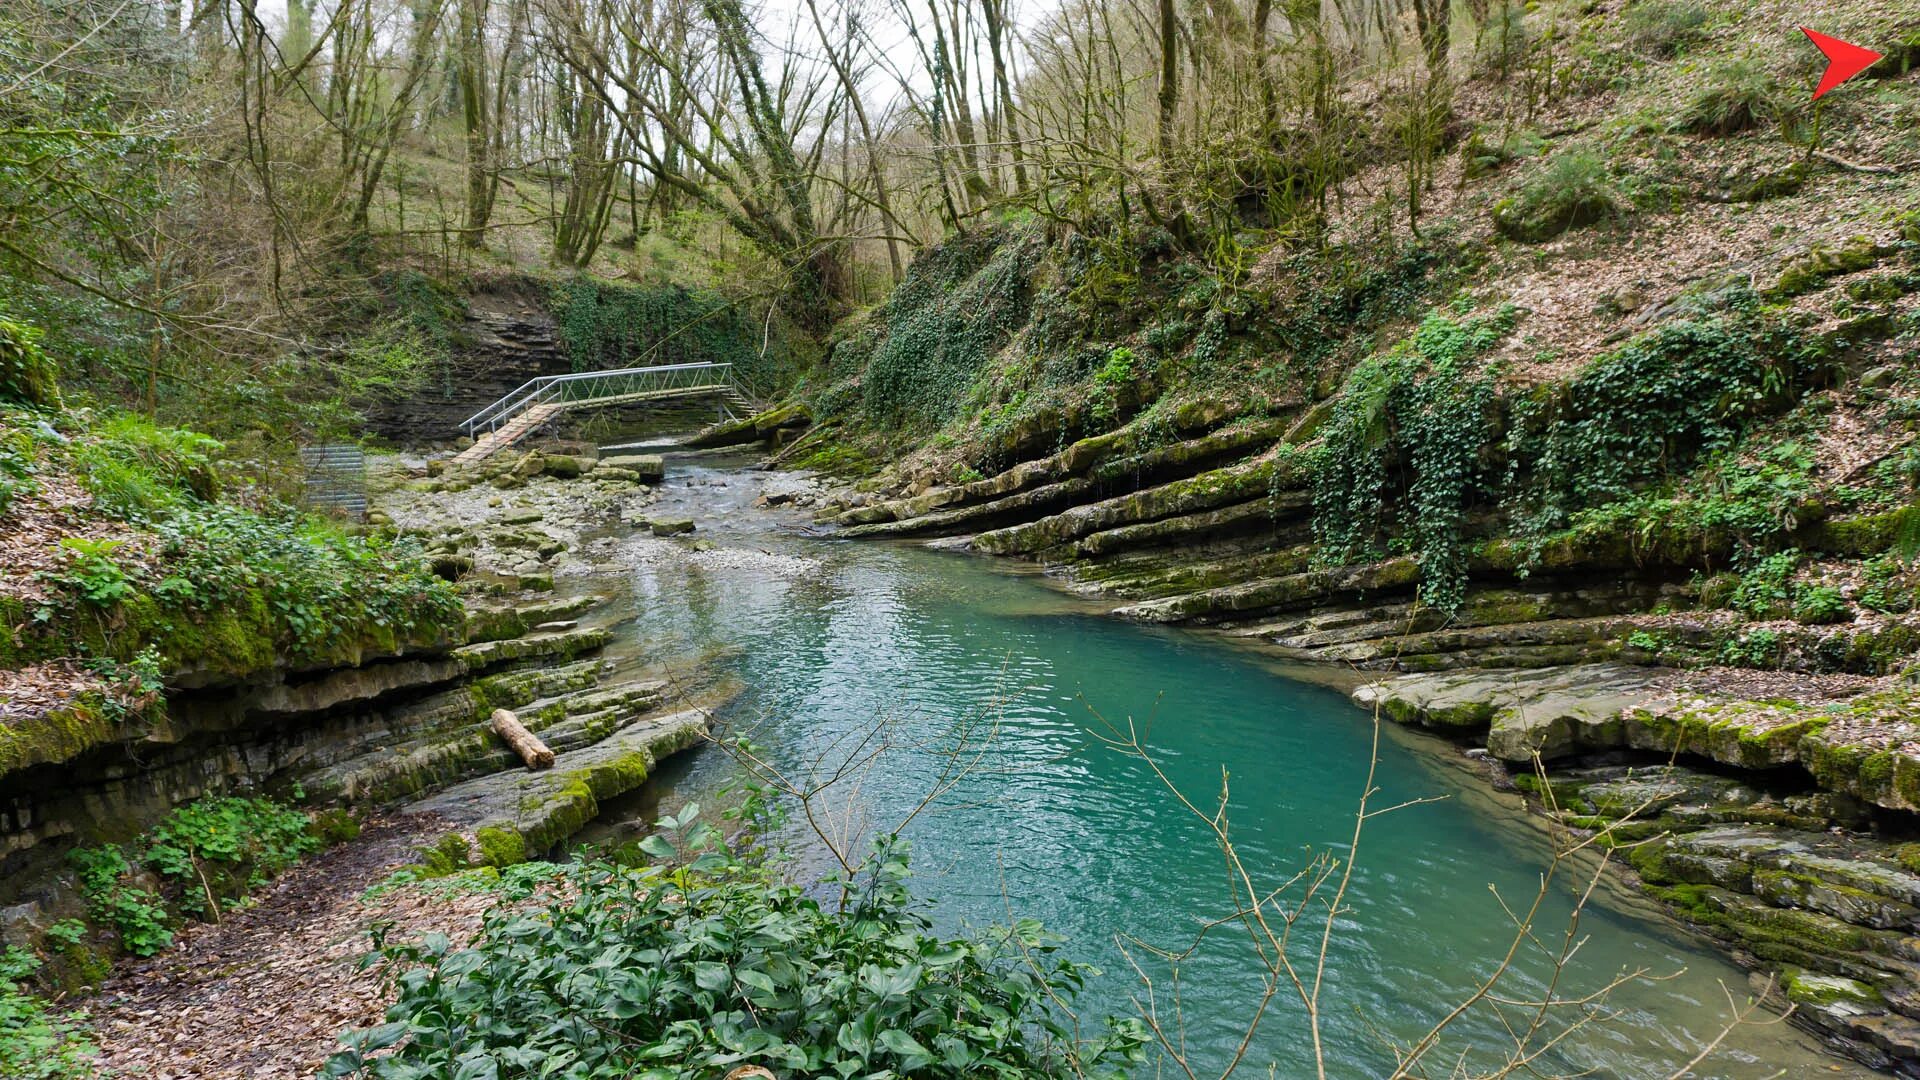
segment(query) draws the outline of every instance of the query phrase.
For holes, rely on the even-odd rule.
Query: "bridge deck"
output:
[[[564,412],[585,407],[598,408],[638,402],[721,394],[732,404],[753,408],[731,376],[731,364],[682,364],[545,377],[530,381],[466,421],[461,428],[476,440],[452,460],[455,466],[473,465],[528,436]]]

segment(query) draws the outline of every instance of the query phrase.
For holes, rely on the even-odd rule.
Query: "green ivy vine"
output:
[[[1731,449],[1755,419],[1779,410],[1815,384],[1828,359],[1825,349],[1763,308],[1753,291],[1742,286],[1720,296],[1713,311],[1697,304],[1692,313],[1637,337],[1585,368],[1574,378],[1514,404],[1505,450],[1508,461],[1508,510],[1523,535],[1540,536],[1566,526],[1577,511],[1634,495],[1648,486],[1683,476],[1700,463]]]
[[[1313,471],[1314,531],[1323,564],[1343,564],[1379,559],[1395,548],[1416,552],[1421,566],[1420,600],[1450,613],[1464,598],[1467,570],[1464,530],[1468,509],[1489,485],[1481,451],[1495,417],[1494,373],[1471,371],[1472,364],[1511,330],[1517,313],[1506,306],[1488,317],[1459,320],[1431,312],[1415,332],[1386,353],[1367,359],[1354,370],[1333,406]]]

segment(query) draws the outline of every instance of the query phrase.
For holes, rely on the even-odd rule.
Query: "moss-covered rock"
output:
[[[1893,250],[1865,236],[1856,236],[1838,245],[1815,244],[1808,251],[1785,262],[1776,281],[1766,292],[1769,297],[1784,298],[1800,295],[1818,288],[1833,277],[1870,269]]]
[[[700,743],[708,727],[706,710],[690,709],[635,722],[586,747],[561,754],[552,769],[536,772],[510,769],[456,785],[415,805],[445,818],[478,838],[483,863],[499,865],[552,851],[596,816],[603,801],[641,786],[661,759]]]
[[[594,468],[594,476],[611,476],[617,471],[631,473],[633,478],[646,483],[657,483],[665,477],[664,457],[656,454],[622,454],[602,458]]]
[[[73,700],[37,713],[28,713],[0,720],[0,776],[29,766],[64,763],[92,749],[134,735],[143,728],[141,716],[126,716],[124,708],[99,691],[90,691]],[[156,712],[163,712],[163,707],[155,705]]]
[[[1769,768],[1798,763],[1801,739],[1825,727],[1828,717],[1802,707],[1762,702],[1731,702],[1694,699],[1630,708],[1624,714],[1625,742],[1631,747],[1671,754],[1690,754],[1745,768]]]
[[[754,418],[748,417],[724,421],[707,427],[686,440],[685,445],[694,448],[707,449],[749,444],[763,440],[763,436],[757,429]]]
[[[1025,524],[978,534],[970,544],[974,549],[993,554],[1029,554],[1085,536],[1093,532],[1254,500],[1265,500],[1274,484],[1277,471],[1297,472],[1298,467],[1268,458],[1218,469],[1127,495],[1083,505]]]
[[[1245,582],[1116,608],[1114,615],[1139,621],[1171,623],[1209,619],[1232,614],[1273,610],[1409,590],[1420,580],[1418,560],[1402,557],[1364,566],[1328,568]]]

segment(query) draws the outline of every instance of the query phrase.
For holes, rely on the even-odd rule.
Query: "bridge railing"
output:
[[[477,438],[480,433],[493,431],[538,404],[589,401],[637,395],[728,386],[731,379],[731,363],[694,363],[584,372],[536,378],[519,387],[460,424],[461,432]]]

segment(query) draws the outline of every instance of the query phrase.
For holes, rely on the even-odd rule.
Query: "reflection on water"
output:
[[[1345,858],[1372,745],[1371,724],[1336,691],[1285,679],[1246,654],[1202,636],[1097,618],[1041,582],[968,558],[911,548],[827,542],[769,528],[769,514],[749,510],[755,478],[680,466],[669,508],[692,512],[719,548],[690,562],[629,550],[636,617],[620,629],[625,646],[654,657],[729,643],[747,688],[723,719],[752,733],[781,767],[797,771],[884,717],[904,744],[846,790],[856,812],[879,827],[900,818],[939,777],[954,722],[971,719],[994,736],[974,771],[909,828],[919,889],[944,928],[1034,916],[1071,941],[1071,954],[1103,968],[1081,1000],[1086,1015],[1132,1014],[1140,983],[1120,950],[1129,937],[1163,947],[1183,946],[1205,919],[1229,911],[1235,891],[1207,827],[1168,793],[1143,761],[1112,749],[1101,733],[1134,725],[1169,780],[1209,810],[1227,780],[1232,835],[1259,888],[1274,888],[1324,851]],[[1347,906],[1333,933],[1323,1023],[1331,1076],[1376,1076],[1391,1068],[1387,1042],[1413,1040],[1500,963],[1514,932],[1500,904],[1531,905],[1548,859],[1537,829],[1492,812],[1475,784],[1397,731],[1381,738],[1378,806],[1438,798],[1370,821],[1363,835]],[[1669,1075],[1728,1018],[1726,990],[1745,1000],[1744,973],[1662,923],[1605,903],[1587,907],[1561,996],[1579,996],[1634,968],[1666,976],[1616,991],[1603,1019],[1544,1057],[1539,1071],[1636,1078]],[[1188,1045],[1203,1063],[1224,1063],[1264,983],[1244,935],[1221,932],[1182,965],[1177,992]],[[1696,1076],[1872,1075],[1821,1054],[1807,1037],[1778,1024],[1740,1029]],[[1283,987],[1247,1060],[1282,1076],[1308,1075],[1312,1064],[1301,1010]],[[711,794],[735,768],[724,755],[705,751],[665,770],[646,801],[626,804],[625,815],[645,818],[654,799],[672,805]],[[1526,949],[1501,993],[1520,1000],[1537,996],[1572,909],[1571,882],[1548,897],[1536,947]],[[1452,1033],[1448,1058],[1512,1044],[1496,1015],[1482,1008]],[[1312,963],[1312,940],[1292,949],[1296,962]],[[793,848],[818,853],[794,825]],[[1167,993],[1166,965],[1147,965]]]

